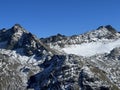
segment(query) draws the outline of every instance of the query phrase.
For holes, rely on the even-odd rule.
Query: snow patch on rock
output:
[[[100,41],[96,42],[87,43],[72,45],[68,45],[64,48],[62,48],[62,52],[63,51],[68,54],[73,54],[81,56],[92,56],[98,54],[110,53],[110,51],[117,47],[120,47],[120,39],[118,39],[113,41],[109,41],[99,42]]]

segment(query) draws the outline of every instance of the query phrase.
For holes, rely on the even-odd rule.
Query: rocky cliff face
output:
[[[120,34],[111,26],[110,25],[104,26],[99,27],[98,29],[84,34],[71,36],[68,37],[60,34],[46,38],[44,38],[38,39],[38,38],[27,31],[21,26],[19,24],[15,24],[13,27],[7,30],[5,29],[0,30],[0,90],[120,90],[120,43],[119,45],[120,39]]]

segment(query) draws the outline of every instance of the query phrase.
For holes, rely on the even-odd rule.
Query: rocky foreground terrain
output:
[[[38,38],[31,33],[27,31],[21,26],[19,24],[15,24],[12,28],[8,29],[4,28],[0,30],[0,90],[120,90],[120,33],[116,31],[113,27],[109,25],[105,26],[101,26],[95,30],[82,34],[79,35],[67,36],[59,34],[45,38]]]

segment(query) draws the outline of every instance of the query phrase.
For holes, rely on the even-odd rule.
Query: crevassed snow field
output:
[[[78,45],[71,45],[67,46],[61,50],[68,54],[73,54],[81,56],[92,56],[96,54],[110,53],[110,51],[116,47],[120,47],[120,39],[116,39],[118,40],[103,42],[98,42],[100,41],[97,42],[85,43]]]

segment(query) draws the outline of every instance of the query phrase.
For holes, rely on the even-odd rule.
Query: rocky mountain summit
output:
[[[101,26],[95,30],[93,30],[84,34],[69,36],[67,36],[59,34],[46,38],[42,38],[38,39],[36,36],[29,32],[24,29],[21,25],[17,24],[15,24],[12,28],[8,29],[3,28],[0,32],[0,90],[120,90],[120,33],[116,31],[113,27],[109,25],[105,26]]]

